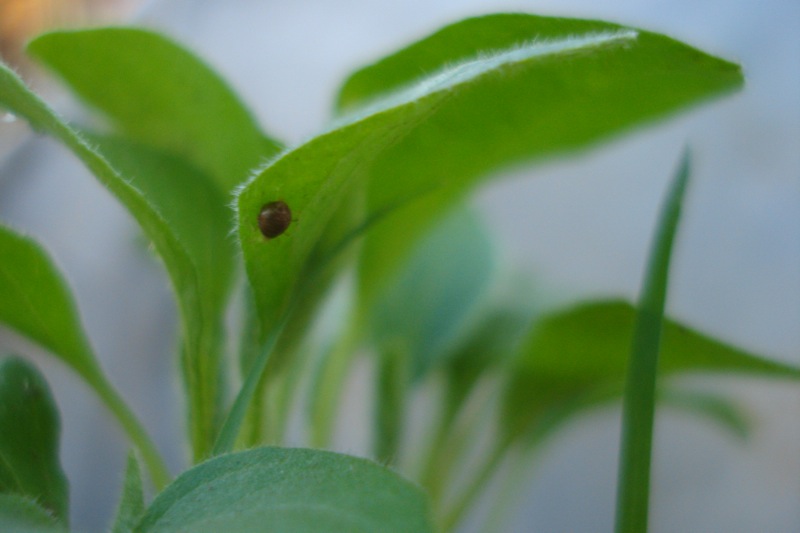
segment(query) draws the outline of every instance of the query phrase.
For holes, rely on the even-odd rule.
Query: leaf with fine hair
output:
[[[46,381],[34,366],[18,357],[0,359],[0,493],[13,493],[25,496],[36,501],[64,524],[68,523],[69,488],[67,480],[59,460],[60,421],[57,409]]]
[[[194,467],[180,476],[153,501],[136,530],[143,533],[157,531],[166,533],[179,531],[244,533],[268,528],[271,533],[297,533],[325,531],[331,533],[409,532],[424,533],[433,531],[426,497],[420,489],[387,468],[367,460],[320,450],[266,447],[220,456]]]

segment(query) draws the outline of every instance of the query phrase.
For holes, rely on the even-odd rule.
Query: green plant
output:
[[[29,45],[31,54],[60,76],[83,101],[106,117],[111,127],[102,132],[66,124],[4,65],[0,71],[0,105],[66,145],[134,216],[164,262],[174,288],[181,318],[180,355],[193,467],[172,482],[156,448],[100,368],[66,285],[44,251],[32,240],[0,226],[0,320],[42,345],[78,373],[116,416],[137,451],[130,459],[115,531],[250,531],[267,525],[277,531],[401,531],[454,530],[503,461],[529,452],[578,412],[625,395],[626,423],[618,531],[646,529],[649,449],[657,366],[662,375],[693,371],[733,372],[798,379],[800,370],[750,354],[663,317],[669,257],[690,165],[685,157],[660,224],[639,306],[620,300],[583,302],[567,309],[541,309],[520,284],[499,278],[487,230],[463,202],[470,190],[504,166],[574,150],[741,86],[739,67],[660,35],[603,22],[516,15],[492,15],[458,22],[352,75],[340,90],[334,119],[323,133],[290,150],[264,134],[228,87],[203,63],[164,37],[139,29],[114,28],[44,34]],[[42,376],[24,360],[11,357],[0,368],[0,525],[29,531],[66,530],[67,488],[57,459],[58,418]],[[381,464],[321,450],[284,448],[288,415],[301,405],[313,448],[328,447],[346,374],[365,345],[376,367],[373,459]],[[333,287],[344,278],[354,281],[341,330],[320,350],[311,350],[308,334]],[[407,405],[424,382],[436,387],[435,420],[422,452],[409,445]],[[742,431],[742,418],[726,398],[677,392],[664,383],[662,397]],[[228,331],[222,319],[239,287],[244,293],[240,331]],[[145,505],[137,457],[160,493]],[[489,394],[492,416],[469,409],[477,396]],[[232,399],[223,388],[230,373],[242,378]],[[236,240],[230,238],[230,195],[234,193]],[[224,353],[230,335],[240,339],[237,355]],[[624,388],[629,351],[633,362]]]

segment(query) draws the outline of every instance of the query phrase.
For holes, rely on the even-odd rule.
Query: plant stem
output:
[[[488,458],[479,469],[477,474],[462,493],[452,508],[444,517],[441,523],[441,527],[442,531],[452,531],[464,517],[466,512],[473,504],[475,500],[485,488],[498,468],[506,457],[506,453],[511,446],[512,440],[508,439],[496,443]]]
[[[147,468],[154,486],[160,492],[171,480],[171,476],[162,457],[144,428],[118,393],[100,372],[91,379],[86,379],[92,386],[118,420],[128,436],[138,449]]]
[[[621,443],[616,516],[616,533],[642,533],[647,532],[649,499],[650,473],[655,403],[655,392],[662,323],[667,291],[669,267],[672,248],[680,217],[681,207],[689,176],[689,154],[685,151],[660,216],[648,262],[639,305],[631,348],[631,353],[623,401]]]

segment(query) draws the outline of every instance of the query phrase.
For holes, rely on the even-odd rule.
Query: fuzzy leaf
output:
[[[67,528],[44,509],[31,500],[16,494],[0,494],[0,531],[7,533],[67,533]]]
[[[136,140],[181,156],[212,177],[223,193],[227,193],[246,178],[250,170],[279,150],[278,143],[264,136],[248,111],[229,87],[213,70],[192,54],[165,37],[147,30],[117,27],[47,33],[33,40],[28,47],[29,52],[61,76],[80,97],[109,116],[117,128]]]
[[[43,376],[30,364],[20,358],[6,358],[0,361],[0,493],[15,493],[34,500],[64,523],[68,523],[69,488],[59,458],[60,422],[58,412],[48,386]]]
[[[134,173],[132,177],[121,174],[97,148],[93,146],[75,129],[66,124],[40,99],[27,88],[15,73],[0,63],[0,106],[26,119],[33,128],[51,135],[68,147],[129,211],[146,233],[163,259],[176,291],[183,324],[184,340],[184,364],[187,368],[188,380],[203,384],[190,387],[190,430],[196,456],[203,457],[212,443],[214,430],[213,425],[219,368],[214,355],[218,353],[218,325],[221,318],[218,313],[209,312],[209,303],[218,300],[219,284],[224,282],[202,274],[203,265],[226,260],[227,249],[215,250],[206,246],[194,246],[191,238],[176,231],[187,227],[190,221],[185,219],[186,213],[207,206],[208,202],[192,203],[197,197],[198,191],[174,196],[172,186],[156,186],[158,177],[163,176],[163,170],[155,169],[157,173],[143,178],[139,171],[152,171],[157,165],[146,167],[147,161],[129,157],[120,157],[115,149],[108,153]],[[208,213],[194,211],[195,216],[207,216],[209,220],[214,220],[214,209],[221,207],[217,205]],[[195,170],[177,180],[180,184],[196,177]],[[208,191],[208,185],[194,184],[201,192]],[[219,252],[217,256],[207,255],[209,250]],[[174,171],[176,163],[166,166]],[[187,168],[184,163],[178,163],[179,168]],[[154,199],[160,193],[166,195]]]
[[[324,531],[329,533],[416,532],[432,532],[426,499],[422,491],[386,468],[367,460],[320,450],[272,448],[260,448],[248,451],[220,456],[187,471],[155,499],[136,530],[144,533],[181,531],[245,533],[267,529],[273,533],[296,533]]]
[[[369,302],[418,237],[447,208],[492,171],[506,165],[579,148],[742,84],[739,68],[663,36],[606,23],[515,15],[492,15],[457,23],[356,74],[343,88],[340,104],[346,111],[328,131],[276,159],[244,187],[238,199],[239,231],[247,268],[263,323],[272,329],[306,277],[306,268],[320,235],[343,205],[361,221],[383,214],[369,234],[361,263],[363,298]],[[286,201],[298,218],[284,235],[267,241],[258,230],[257,217],[262,204],[279,199]]]

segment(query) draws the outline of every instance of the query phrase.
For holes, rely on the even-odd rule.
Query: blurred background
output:
[[[354,69],[460,18],[490,12],[510,11],[604,19],[667,34],[742,65],[748,81],[743,92],[581,153],[529,168],[514,168],[473,198],[486,217],[508,261],[572,299],[594,295],[635,296],[660,198],[683,147],[689,143],[695,155],[694,177],[674,263],[669,307],[672,314],[701,330],[765,356],[800,364],[800,17],[797,0],[621,1],[507,1],[473,0],[341,1],[199,0],[116,1],[0,0],[0,51],[64,116],[80,121],[79,107],[19,53],[24,40],[43,28],[108,23],[135,23],[162,30],[198,53],[230,81],[270,134],[292,145],[320,130],[328,117],[338,85]],[[185,467],[184,430],[175,359],[175,306],[162,268],[142,246],[132,220],[65,150],[48,139],[34,136],[24,124],[0,113],[0,220],[40,239],[54,255],[75,292],[89,334],[108,374],[144,421],[176,473]],[[800,389],[792,384],[724,378],[692,378],[685,381],[738,397],[757,422],[751,440],[739,443],[708,424],[668,411],[659,414],[654,457],[652,532],[800,532]],[[519,510],[509,522],[513,532],[597,532],[612,531],[619,424],[619,408],[608,408],[583,417],[551,440],[531,467]],[[0,351],[33,356],[50,381],[63,416],[62,460],[71,483],[73,527],[78,531],[102,531],[110,521],[119,491],[127,445],[107,413],[76,377],[6,329],[0,329]]]

